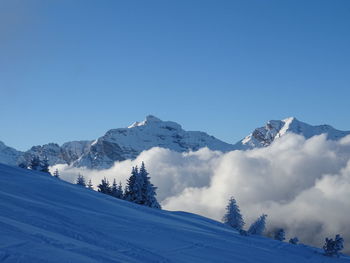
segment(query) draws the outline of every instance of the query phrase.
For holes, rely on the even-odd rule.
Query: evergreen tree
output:
[[[82,186],[82,187],[86,187],[86,183],[85,179],[83,175],[79,174],[77,180],[76,179],[76,184]]]
[[[115,179],[114,179],[111,190],[111,195],[119,199],[123,199],[123,191],[121,183],[121,181],[118,186]]]
[[[120,199],[124,199],[124,193],[122,185],[121,181],[120,183],[119,181],[118,190],[121,194],[121,195]]]
[[[123,193],[125,193],[123,195],[123,199],[128,201],[126,195],[127,195],[128,187],[129,186],[125,185]]]
[[[161,207],[156,198],[156,191],[157,187],[156,187],[151,183],[149,175],[145,167],[145,165],[143,161],[142,163],[139,174],[140,179],[140,183],[142,183],[142,204],[149,207],[154,208],[161,209]]]
[[[265,214],[263,214],[250,226],[248,230],[248,234],[258,235],[262,235],[265,230],[266,224],[266,219],[267,215]]]
[[[297,245],[299,241],[300,240],[296,237],[292,238],[289,240],[290,245],[291,244]]]
[[[45,157],[42,161],[40,165],[40,171],[46,173],[50,173],[49,170],[49,165],[47,157]]]
[[[145,202],[145,192],[144,187],[145,187],[144,183],[144,178],[140,173],[138,170],[137,166],[135,169],[136,173],[135,174],[135,180],[133,190],[133,202],[139,204],[143,205]]]
[[[142,191],[143,183],[141,182],[141,178],[140,178],[137,166],[135,167],[133,167],[132,170],[131,175],[127,181],[127,184],[125,194],[125,200],[136,203],[141,204],[142,204]]]
[[[59,178],[59,173],[58,169],[56,169],[53,174],[54,177]]]
[[[141,166],[140,171],[138,170],[137,166],[132,168],[131,175],[127,181],[127,184],[125,190],[124,199],[141,205],[149,206],[149,207],[161,209],[161,207],[156,198],[156,187],[150,182],[150,178],[148,173],[143,162]]]
[[[245,223],[244,222],[238,206],[235,199],[232,197],[231,197],[227,206],[226,207],[226,213],[223,218],[223,222],[228,225],[232,227],[237,230],[242,230],[243,227]]]
[[[135,167],[132,167],[131,175],[130,176],[127,180],[124,192],[124,199],[128,201],[131,201],[132,197],[132,190],[135,180],[136,175],[135,172]]]
[[[150,183],[148,183],[147,186],[147,196],[144,205],[152,208],[161,209],[161,205],[159,203],[156,198],[156,193],[157,187]]]
[[[93,190],[93,183],[92,185],[91,178],[88,182],[87,187],[88,189]]]
[[[281,229],[276,230],[274,234],[274,238],[275,240],[284,241],[285,239],[285,233],[284,229],[281,228]]]
[[[335,236],[335,240],[326,238],[325,241],[325,245],[323,246],[324,252],[325,250],[325,255],[330,256],[338,256],[339,258],[339,252],[344,248],[343,243],[344,243],[344,239],[338,234]]]
[[[115,197],[116,197],[115,194],[116,196],[117,192],[118,187],[117,189],[118,186],[116,182],[116,179],[113,179],[113,183],[111,187],[111,195]]]
[[[99,192],[110,195],[111,193],[111,188],[109,182],[105,177],[103,180],[102,178],[101,184],[98,185],[98,192]]]
[[[30,162],[29,167],[32,170],[39,170],[41,166],[40,164],[40,160],[37,156],[33,156],[33,157]]]

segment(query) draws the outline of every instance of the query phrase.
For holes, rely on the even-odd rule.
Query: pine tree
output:
[[[324,252],[325,250],[325,255],[330,256],[335,256],[339,257],[339,252],[344,248],[343,243],[344,243],[344,239],[338,234],[335,236],[335,240],[326,238],[325,241],[325,245],[323,246]]]
[[[109,182],[105,177],[103,180],[102,178],[101,184],[98,185],[98,192],[99,192],[110,195],[111,193],[111,188]]]
[[[142,189],[143,183],[141,182],[137,166],[135,167],[133,167],[132,170],[131,175],[127,181],[127,184],[125,194],[125,200],[136,203],[141,204],[142,202]]]
[[[113,183],[111,187],[111,195],[114,196],[117,194],[117,186],[118,186],[116,182],[116,179],[113,179]]]
[[[111,195],[119,199],[123,199],[123,191],[122,187],[121,182],[117,186],[116,179],[114,179],[113,182],[111,190]]]
[[[120,199],[124,199],[124,193],[123,189],[122,184],[120,181],[118,187],[118,191],[120,194]]]
[[[127,181],[124,192],[124,199],[128,201],[131,201],[132,197],[132,191],[135,180],[136,175],[135,172],[135,167],[132,167],[131,175],[130,176],[127,180]]]
[[[245,223],[244,222],[238,206],[235,199],[232,196],[229,200],[229,202],[226,208],[226,213],[223,218],[223,222],[228,225],[232,227],[237,230],[242,230],[243,227]]]
[[[266,224],[266,219],[267,215],[265,214],[263,214],[250,226],[248,230],[248,234],[257,235],[262,235],[265,230]]]
[[[132,168],[131,175],[127,181],[127,184],[125,190],[124,199],[141,205],[149,206],[149,207],[161,209],[161,207],[156,198],[156,187],[150,182],[150,178],[148,173],[143,162],[142,163],[141,167],[139,172],[137,166]]]
[[[40,159],[36,156],[33,156],[33,157],[30,162],[29,167],[32,170],[39,170],[40,166],[41,167],[40,163]]]
[[[140,173],[138,170],[137,166],[135,169],[136,173],[134,185],[133,190],[133,202],[139,204],[143,205],[145,202],[145,192],[144,187],[145,181],[144,183],[144,178]]]
[[[154,208],[161,209],[161,207],[156,198],[156,191],[157,187],[156,187],[151,183],[149,175],[145,167],[145,165],[143,161],[142,163],[139,174],[140,178],[140,182],[143,183],[142,188],[142,204],[149,207]]]
[[[93,190],[93,183],[92,185],[91,178],[88,182],[87,187],[88,189]]]
[[[45,157],[42,161],[40,165],[40,171],[46,173],[50,173],[49,170],[49,165],[47,157]]]
[[[159,203],[156,198],[156,193],[157,187],[150,183],[148,183],[147,186],[147,196],[146,200],[144,204],[145,205],[152,208],[161,209],[161,205]]]
[[[276,230],[274,234],[274,238],[275,240],[284,241],[285,239],[285,233],[284,229],[281,228],[281,229]]]
[[[59,173],[58,169],[56,169],[53,174],[54,177],[59,178],[60,176],[59,177]]]
[[[123,199],[128,201],[127,197],[128,187],[129,186],[125,185],[123,193],[124,193],[123,198]]]
[[[76,181],[76,184],[83,187],[86,187],[86,184],[84,176],[80,174],[78,174],[78,177]]]
[[[292,238],[289,240],[290,245],[291,244],[297,245],[299,241],[300,240],[296,237]]]

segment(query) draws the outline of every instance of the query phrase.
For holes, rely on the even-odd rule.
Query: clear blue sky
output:
[[[163,119],[179,122],[186,130],[202,130],[223,140],[234,143],[268,120],[293,116],[312,124],[328,123],[339,129],[350,130],[350,1],[294,0],[255,0],[228,1],[212,0],[162,0],[156,1],[80,0],[0,0],[0,139],[10,146],[23,150],[35,145],[51,142],[62,143],[69,140],[98,138],[111,128],[124,127],[151,114]]]

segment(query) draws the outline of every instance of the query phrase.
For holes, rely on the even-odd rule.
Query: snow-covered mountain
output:
[[[0,164],[0,262],[35,263],[53,263],[72,262],[76,263],[149,262],[200,262],[204,262],[289,263],[350,262],[350,258],[344,255],[334,258],[323,256],[321,250],[303,245],[293,245],[259,236],[241,236],[236,230],[216,221],[190,213],[165,211],[149,208],[125,201],[68,183],[43,173]]]
[[[337,140],[345,136],[350,134],[350,131],[340,131],[335,129],[329,125],[321,125],[313,126],[298,120],[294,117],[290,117],[283,120],[272,120],[268,121],[264,127],[257,128],[250,134],[235,145],[235,149],[251,149],[259,147],[265,147],[271,144],[275,139],[279,138],[287,133],[292,133],[302,135],[307,139],[317,135],[323,134],[327,134],[327,138],[330,140]]]
[[[145,121],[141,122],[136,122],[127,128],[122,128],[109,130],[105,135],[99,138],[90,145],[89,150],[80,157],[74,164],[74,166],[83,166],[91,168],[108,168],[112,166],[115,161],[136,158],[142,151],[147,150],[153,147],[161,147],[180,152],[192,150],[197,150],[204,147],[214,150],[229,151],[234,149],[233,145],[224,142],[203,132],[193,131],[186,131],[177,123],[169,121],[163,121],[153,116],[147,116]]]
[[[28,165],[33,156],[37,156],[41,159],[48,158],[49,165],[60,164],[66,164],[78,167],[84,167],[96,169],[102,169],[109,168],[117,161],[136,158],[142,151],[147,150],[153,147],[161,147],[180,152],[184,152],[192,150],[197,150],[204,147],[214,150],[225,152],[238,149],[243,150],[268,146],[276,139],[287,133],[294,133],[302,135],[307,138],[327,132],[328,139],[336,140],[350,134],[350,131],[340,131],[335,129],[328,125],[313,126],[299,121],[295,118],[289,118],[282,120],[271,120],[263,127],[255,129],[252,133],[242,140],[233,145],[220,140],[203,132],[195,131],[186,131],[177,123],[169,121],[163,121],[149,114],[143,122],[136,122],[126,128],[113,129],[108,131],[105,135],[93,141],[78,141],[68,142],[60,146],[54,143],[51,143],[40,146],[35,146],[25,152],[20,152],[7,146],[0,142],[0,162],[7,164],[14,165],[23,163]]]
[[[0,163],[2,163],[10,165],[16,165],[18,160],[22,154],[21,152],[16,150],[13,148],[6,146],[1,140],[0,142]]]
[[[147,150],[153,147],[161,147],[170,149],[175,151],[182,152],[193,150],[197,150],[204,147],[214,150],[227,151],[233,150],[235,147],[203,132],[193,131],[185,131],[179,124],[169,121],[163,121],[149,114],[143,122],[136,122],[129,127],[109,130],[105,135],[93,141],[78,141],[68,142],[60,146],[54,143],[51,143],[40,146],[35,146],[25,152],[16,152],[17,154],[7,151],[0,151],[3,155],[0,162],[11,165],[23,163],[27,165],[34,156],[38,156],[41,160],[47,158],[50,165],[59,164],[67,164],[79,167],[83,166],[88,168],[99,169],[109,168],[117,161],[136,158],[142,151]]]
[[[71,164],[75,161],[79,159],[85,152],[87,152],[92,142],[93,141],[74,141],[65,143],[61,146],[55,143],[51,143],[40,146],[34,146],[29,150],[21,154],[17,162],[19,163],[23,163],[27,164],[31,161],[34,156],[38,156],[40,160],[47,158],[50,165],[57,164]]]

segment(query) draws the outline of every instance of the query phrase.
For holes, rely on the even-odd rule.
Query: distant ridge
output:
[[[111,167],[115,161],[119,161],[136,158],[142,151],[150,149],[154,147],[160,147],[179,152],[195,151],[203,147],[224,152],[235,150],[245,150],[269,146],[275,140],[288,133],[300,134],[306,138],[326,133],[329,140],[337,140],[345,136],[350,134],[350,131],[340,131],[328,125],[322,125],[314,126],[300,121],[293,117],[288,118],[281,120],[270,120],[263,127],[257,128],[250,134],[240,141],[235,144],[226,143],[204,132],[196,131],[187,131],[183,130],[180,124],[170,121],[164,121],[152,115],[148,115],[144,121],[139,122],[135,122],[127,128],[112,129],[108,131],[104,135],[93,141],[74,141],[65,143],[60,146],[54,143],[51,143],[40,146],[35,146],[25,152],[18,151],[0,142],[0,163],[11,165],[17,165],[21,163],[28,165],[33,156],[37,156],[41,159],[48,158],[50,165],[59,164],[66,164],[78,167],[86,167],[92,169],[106,169]]]

